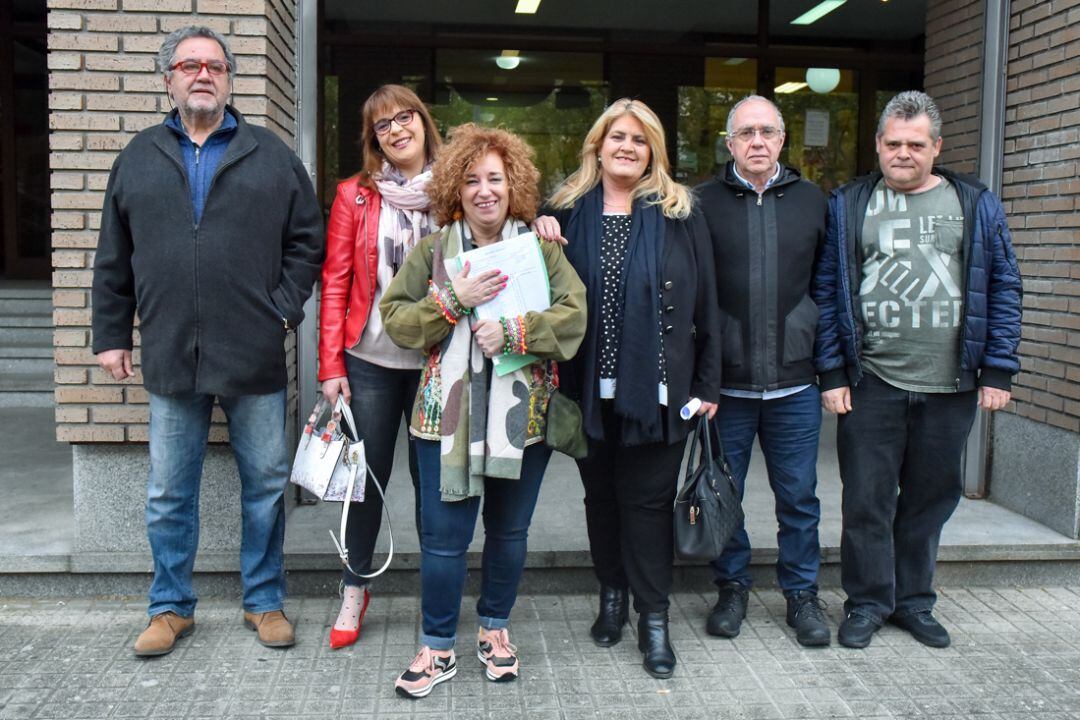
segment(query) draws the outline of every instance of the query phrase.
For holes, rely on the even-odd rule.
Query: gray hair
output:
[[[776,104],[767,98],[756,94],[752,94],[745,97],[738,101],[730,110],[726,122],[726,132],[728,137],[732,137],[735,113],[741,106],[750,101],[761,101],[767,103],[774,111],[779,122],[779,129],[781,133],[785,132],[784,120],[780,111]]]
[[[926,93],[919,91],[904,91],[893,97],[886,105],[879,120],[876,134],[879,139],[884,133],[886,122],[892,118],[909,120],[924,114],[930,121],[930,132],[931,138],[935,143],[941,135],[942,122],[939,109],[933,99]]]
[[[187,26],[176,30],[169,34],[162,44],[157,57],[159,68],[164,75],[171,76],[172,72],[170,68],[174,61],[178,46],[185,40],[193,38],[205,38],[213,40],[219,44],[222,49],[229,68],[228,73],[230,79],[234,78],[236,71],[236,63],[235,58],[224,37],[219,33],[210,28],[203,26]]]

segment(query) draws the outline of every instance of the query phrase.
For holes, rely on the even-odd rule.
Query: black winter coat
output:
[[[661,326],[668,392],[668,406],[662,410],[665,441],[669,444],[684,440],[693,424],[680,418],[679,410],[692,396],[711,403],[719,400],[721,349],[715,295],[712,251],[703,222],[695,204],[694,213],[686,220],[666,219],[664,256],[661,271]],[[559,363],[561,388],[571,399],[582,400],[585,392],[599,398],[599,387],[583,388],[585,348],[595,340],[587,335],[577,356],[568,362]],[[589,287],[591,272],[583,263],[579,238],[567,236],[566,255],[586,286],[587,294],[598,295],[602,288]],[[558,210],[546,208],[540,212],[556,216],[565,234],[573,208]],[[599,305],[595,297],[589,297],[590,313]],[[656,400],[643,397],[642,403]]]
[[[766,391],[814,383],[816,378],[813,355],[818,309],[810,293],[814,267],[825,243],[827,204],[825,194],[792,168],[782,167],[779,179],[759,196],[736,177],[730,161],[716,178],[697,187],[698,201],[713,241],[723,340],[723,387],[751,391]]]
[[[307,173],[298,157],[270,131],[247,124],[238,111],[229,108],[239,123],[212,180],[200,225],[195,225],[183,157],[175,134],[162,123],[138,133],[114,161],[107,188],[94,267],[92,299],[93,352],[132,348],[133,318],[138,311],[144,385],[149,392],[164,395],[191,392],[229,396],[275,392],[287,386],[284,342],[288,328],[295,328],[303,318],[303,306],[320,271],[324,248],[322,215]]]

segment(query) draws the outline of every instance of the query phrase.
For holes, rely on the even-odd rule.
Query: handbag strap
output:
[[[371,475],[371,479],[381,498],[389,535],[389,549],[386,560],[378,570],[369,574],[360,573],[351,567],[346,542],[346,534],[350,501],[346,500],[342,504],[339,528],[339,537],[334,535],[332,530],[328,531],[338,551],[339,557],[346,568],[356,576],[365,579],[372,579],[384,573],[390,566],[394,552],[394,543],[391,518],[383,489],[373,472],[367,469],[367,473]],[[354,454],[350,458],[351,471],[345,495],[346,498],[351,498],[359,468],[358,456]]]

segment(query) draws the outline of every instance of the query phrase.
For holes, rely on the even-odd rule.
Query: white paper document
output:
[[[550,288],[546,265],[536,236],[532,232],[468,251],[446,260],[446,270],[451,277],[459,274],[467,261],[470,265],[469,276],[474,277],[490,270],[498,270],[508,277],[506,287],[493,299],[474,308],[473,313],[478,320],[498,320],[503,317],[523,316],[530,311],[540,312],[550,307]],[[538,359],[530,355],[497,355],[492,359],[499,376],[534,362]]]

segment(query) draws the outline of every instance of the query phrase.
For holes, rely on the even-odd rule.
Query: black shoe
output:
[[[729,638],[735,638],[740,634],[742,620],[746,617],[749,592],[748,588],[740,583],[730,580],[719,587],[718,600],[709,614],[706,625],[707,632],[711,635]]]
[[[641,613],[638,622],[638,647],[644,654],[643,666],[646,672],[653,677],[662,679],[671,678],[676,664],[676,658],[669,641],[668,624],[668,616],[666,611]]]
[[[831,638],[824,611],[824,605],[815,592],[811,591],[794,591],[787,599],[787,611],[786,620],[788,625],[796,630],[797,641],[801,645],[810,647],[830,646]]]
[[[873,635],[880,628],[880,624],[865,616],[857,613],[849,613],[840,626],[837,635],[840,645],[852,648],[866,648],[870,643]]]
[[[923,610],[900,616],[894,615],[888,619],[890,623],[910,633],[916,640],[925,645],[936,648],[944,648],[949,646],[951,641],[948,631],[934,618],[930,610]]]
[[[598,616],[590,629],[590,634],[595,644],[601,647],[610,647],[621,641],[622,629],[628,620],[628,595],[626,590],[602,585],[600,595]]]

